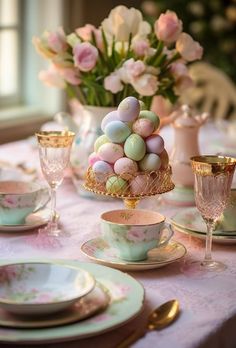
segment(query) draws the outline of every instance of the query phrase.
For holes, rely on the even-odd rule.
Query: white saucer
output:
[[[26,219],[25,224],[15,225],[0,225],[0,232],[14,232],[31,230],[32,229],[37,228],[46,224],[47,224],[50,218],[51,211],[47,208],[44,208],[37,212],[32,214],[28,215]]]
[[[182,258],[186,253],[186,249],[183,244],[176,241],[170,241],[168,245],[164,247],[160,248],[152,249],[148,254],[148,259],[143,261],[131,262],[126,261],[118,258],[116,249],[110,247],[104,239],[100,238],[96,238],[88,241],[84,243],[81,247],[81,251],[88,257],[97,263],[101,264],[122,270],[131,271],[137,271],[150,269],[159,268],[174,262]]]

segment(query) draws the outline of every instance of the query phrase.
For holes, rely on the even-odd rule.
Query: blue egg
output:
[[[114,143],[120,143],[124,142],[131,133],[131,131],[127,124],[124,123],[120,121],[112,121],[105,126],[105,135]]]
[[[119,118],[118,111],[116,110],[109,112],[103,119],[101,123],[101,128],[104,133],[105,129],[105,128],[107,124],[113,121],[118,120],[119,120]]]
[[[109,176],[109,175],[113,173],[113,169],[111,165],[104,161],[97,161],[92,167],[95,178],[97,182],[101,182],[101,183],[106,181]]]

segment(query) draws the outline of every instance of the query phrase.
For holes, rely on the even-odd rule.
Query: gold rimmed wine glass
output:
[[[61,232],[58,226],[58,222],[56,210],[56,191],[59,186],[62,182],[64,177],[65,171],[68,166],[70,158],[70,153],[71,147],[74,139],[75,133],[68,131],[43,131],[36,133],[36,135],[38,141],[39,155],[41,167],[44,177],[49,185],[51,194],[51,216],[50,221],[44,230],[50,235],[58,236]]]
[[[212,234],[216,226],[217,221],[218,221],[227,205],[230,195],[231,186],[235,169],[236,159],[230,157],[206,155],[207,156],[200,156],[192,157],[191,160],[192,169],[194,174],[194,186],[195,200],[197,208],[201,214],[207,226],[206,242],[205,251],[205,256],[203,261],[199,263],[200,269],[214,271],[223,271],[227,266],[218,261],[213,261],[211,252],[212,246]]]

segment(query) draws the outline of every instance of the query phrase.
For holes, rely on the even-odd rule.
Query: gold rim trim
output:
[[[197,156],[190,158],[191,162],[192,169],[194,174],[196,174],[204,176],[212,176],[216,175],[229,173],[233,173],[235,168],[236,163],[236,159],[232,157],[221,156],[213,155],[205,155],[201,156]]]
[[[68,147],[72,145],[74,139],[75,133],[74,133],[70,131],[40,131],[42,132],[38,132],[35,134],[37,138],[38,142],[42,147],[59,148],[63,148]]]

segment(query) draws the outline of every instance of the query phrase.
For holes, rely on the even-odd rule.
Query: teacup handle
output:
[[[163,238],[162,239],[163,235],[162,233],[160,244],[159,243],[158,247],[162,247],[166,245],[169,241],[173,235],[174,233],[174,232],[170,224],[166,223],[164,223],[164,225],[161,230],[162,231],[167,230],[168,232],[167,231],[167,236],[163,236],[165,237]]]

